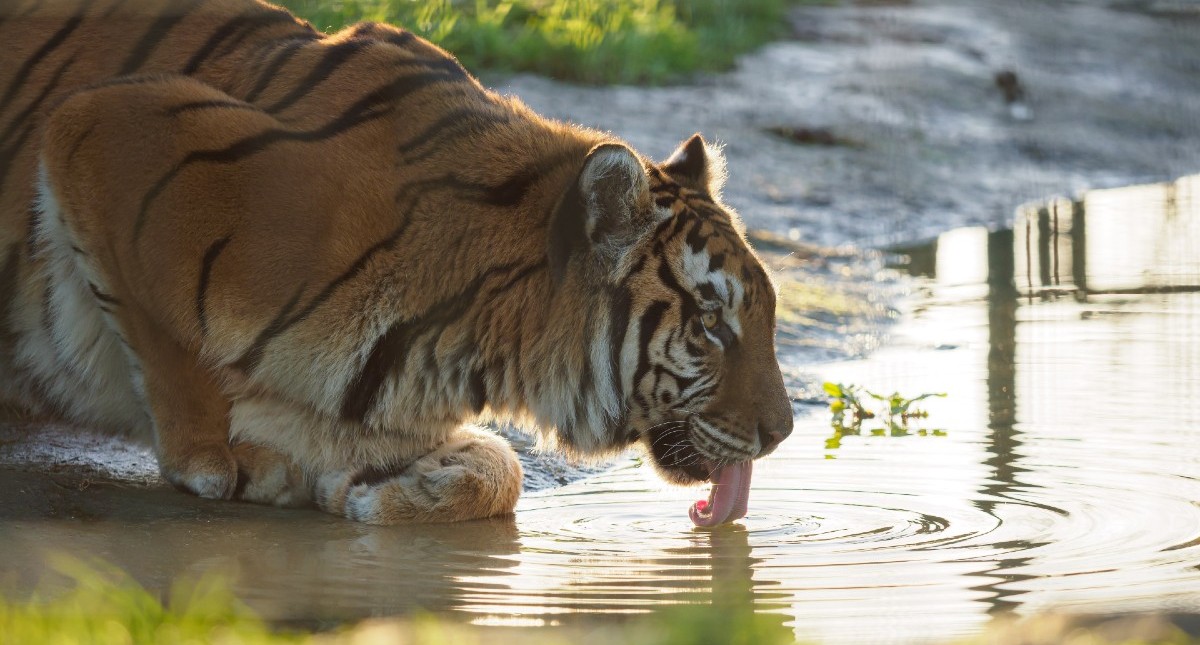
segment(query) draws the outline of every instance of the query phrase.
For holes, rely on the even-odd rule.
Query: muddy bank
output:
[[[1028,200],[1094,188],[1166,180],[1200,170],[1200,14],[1188,3],[1138,2],[1020,2],[922,0],[853,6],[801,8],[792,15],[794,40],[772,44],[743,60],[735,72],[703,79],[692,85],[660,88],[582,88],[530,76],[485,79],[502,90],[518,95],[540,112],[615,132],[646,153],[661,158],[694,130],[725,143],[731,174],[726,196],[750,224],[819,244],[873,246],[928,237],[958,225],[1007,225],[1015,206]]]

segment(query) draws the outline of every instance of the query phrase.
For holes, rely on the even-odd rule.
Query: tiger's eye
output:
[[[702,322],[707,329],[711,329],[715,328],[719,320],[718,312],[714,311],[707,312],[704,312],[701,317]]]

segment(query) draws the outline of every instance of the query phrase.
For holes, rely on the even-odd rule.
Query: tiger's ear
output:
[[[724,157],[720,150],[707,144],[700,134],[696,133],[678,147],[672,155],[662,164],[661,169],[682,186],[702,192],[712,197],[718,197],[724,184],[726,173]]]
[[[629,249],[653,223],[653,213],[647,173],[641,159],[626,145],[610,143],[597,146],[589,152],[575,181],[567,188],[556,211],[550,235],[548,251],[552,273],[557,282],[564,277],[570,257],[577,252],[589,252],[608,270],[616,267]]]

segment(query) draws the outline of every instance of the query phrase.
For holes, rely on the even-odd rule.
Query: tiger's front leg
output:
[[[514,449],[503,439],[481,428],[461,428],[436,450],[394,468],[369,467],[355,471],[337,471],[320,475],[315,482],[315,500],[322,510],[371,524],[392,524],[404,522],[460,521],[512,513],[521,491],[523,474]]]

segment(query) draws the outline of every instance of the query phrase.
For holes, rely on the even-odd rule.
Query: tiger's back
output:
[[[196,281],[218,282],[231,271],[256,275],[255,290],[239,293],[223,290],[206,308],[236,313],[191,340],[212,362],[240,361],[239,367],[272,359],[257,336],[290,301],[310,303],[310,314],[332,326],[348,324],[331,309],[311,306],[326,296],[351,302],[373,297],[350,284],[330,295],[321,291],[361,263],[370,245],[398,241],[398,224],[384,198],[421,205],[404,224],[408,251],[402,268],[415,287],[393,297],[415,313],[427,310],[441,294],[460,292],[471,277],[444,270],[448,241],[459,258],[507,252],[511,261],[541,253],[535,229],[543,223],[513,217],[503,229],[483,232],[474,218],[430,215],[511,207],[574,171],[561,162],[583,154],[595,139],[538,118],[518,104],[486,92],[448,54],[403,30],[367,23],[327,37],[281,10],[249,0],[152,0],[72,3],[55,0],[20,4],[0,10],[0,35],[11,48],[0,71],[0,128],[0,246],[8,280],[0,288],[13,294],[4,317],[0,370],[9,375],[10,397],[115,430],[147,429],[118,340],[107,333],[81,277],[56,279],[52,253],[38,253],[51,242],[38,234],[37,164],[43,124],[51,110],[78,89],[159,80],[163,74],[189,76],[216,90],[207,98],[163,98],[175,128],[206,121],[245,121],[250,136],[194,141],[192,150],[146,152],[140,139],[149,114],[130,119],[126,138],[112,141],[98,166],[119,166],[123,178],[134,168],[144,184],[104,198],[141,211],[126,259],[139,271],[163,277],[160,305],[174,317],[190,316]],[[214,211],[199,230],[180,231],[160,221],[147,202],[160,191],[192,191]],[[229,260],[246,239],[272,239],[269,254],[244,254],[237,267]],[[481,147],[503,150],[516,168],[471,162]],[[223,173],[258,177],[253,190],[230,196]],[[223,254],[216,268],[198,262],[194,272],[172,271],[183,258],[201,258]],[[175,158],[175,168],[137,167],[139,158]],[[296,398],[333,396],[298,381]],[[382,108],[401,99],[399,119]],[[254,219],[239,217],[248,211],[272,214]],[[318,168],[309,162],[314,153],[325,159]],[[236,380],[245,369],[233,369],[225,375]],[[289,332],[302,333],[293,319]],[[296,366],[276,365],[282,373]]]

